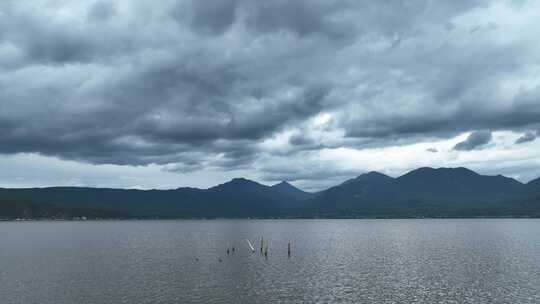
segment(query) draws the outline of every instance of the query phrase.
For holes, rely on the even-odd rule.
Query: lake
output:
[[[0,222],[0,298],[3,303],[302,303],[540,303],[540,219],[448,219],[412,220],[223,220],[44,222]],[[261,235],[268,241],[268,258],[259,253]],[[256,249],[255,254],[250,251],[245,239],[249,239]],[[287,254],[288,240],[292,245],[291,258]]]

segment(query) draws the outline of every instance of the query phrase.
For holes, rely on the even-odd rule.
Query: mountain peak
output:
[[[443,168],[446,169],[453,170],[455,172],[467,173],[470,174],[479,175],[478,173],[470,169],[463,167],[458,167],[456,168]]]
[[[306,192],[298,188],[286,181],[282,181],[282,182],[272,185],[270,188],[272,192],[281,196],[282,196],[284,201],[291,203],[291,199],[298,202],[304,201],[311,197],[313,193]]]
[[[295,189],[297,188],[288,182],[286,181],[282,181],[278,183],[271,186],[273,188],[295,188]]]
[[[377,171],[370,171],[370,172],[363,174],[360,176],[364,176],[372,178],[386,178],[384,179],[392,178],[387,175],[384,174]]]
[[[279,183],[275,184],[271,186],[271,188],[283,191],[303,191],[299,189],[293,185],[286,181],[282,181]]]
[[[355,178],[346,181],[342,184],[347,184],[357,182],[382,182],[392,180],[393,178],[382,173],[375,171],[371,171],[360,175]]]
[[[214,189],[233,188],[240,187],[244,188],[249,187],[257,187],[262,188],[262,187],[266,188],[267,186],[263,185],[251,180],[245,178],[239,177],[241,178],[234,178],[227,182],[218,185],[211,188],[209,189]]]
[[[411,171],[401,176],[402,177],[418,176],[431,175],[437,175],[441,174],[450,175],[480,175],[477,173],[467,168],[461,167],[452,168],[442,167],[437,168],[427,167],[422,167]]]
[[[229,181],[229,182],[238,183],[255,182],[248,179],[241,177],[236,177],[238,178],[234,178]]]

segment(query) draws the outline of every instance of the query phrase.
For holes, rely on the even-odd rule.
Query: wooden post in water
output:
[[[264,250],[264,255],[267,260],[268,254],[268,241],[267,243]]]
[[[288,257],[292,256],[291,255],[291,243],[289,240],[288,245]]]
[[[246,243],[247,242],[249,247],[251,251],[251,252],[255,252],[255,249],[254,248],[248,239],[246,239]]]
[[[261,255],[263,253],[264,241],[263,237],[261,235],[261,244],[260,249]]]

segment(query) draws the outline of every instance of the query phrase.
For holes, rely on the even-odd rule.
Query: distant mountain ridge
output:
[[[397,178],[393,178],[380,174],[363,175],[317,194],[313,207],[322,215],[345,216],[386,216],[390,217],[409,216],[467,216],[500,215],[501,210],[509,214],[507,206],[515,202],[517,206],[524,195],[526,186],[518,181],[504,176],[485,176],[465,168],[432,168],[424,167],[409,172]],[[521,207],[516,207],[516,211],[521,212]]]
[[[482,175],[466,168],[436,168],[422,167],[395,178],[374,171],[363,174],[328,189],[314,193],[305,192],[285,181],[269,186],[244,178],[235,178],[228,182],[206,189],[183,187],[171,190],[133,190],[98,188],[59,187],[19,189],[0,189],[0,219],[27,218],[70,218],[84,216],[90,218],[157,218],[274,217],[464,217],[487,216],[521,216],[540,217],[540,178],[525,184],[502,175],[490,176]]]

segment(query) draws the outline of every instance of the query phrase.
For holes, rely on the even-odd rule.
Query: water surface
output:
[[[508,219],[480,219],[458,220],[252,220],[50,222],[0,223],[0,296],[3,303],[303,303],[540,303],[540,220]],[[269,242],[267,260],[258,252],[261,235]],[[257,253],[250,253],[245,238],[249,238],[257,249]],[[292,241],[292,257],[287,257],[287,243]],[[227,256],[226,249],[234,246],[236,251]]]

